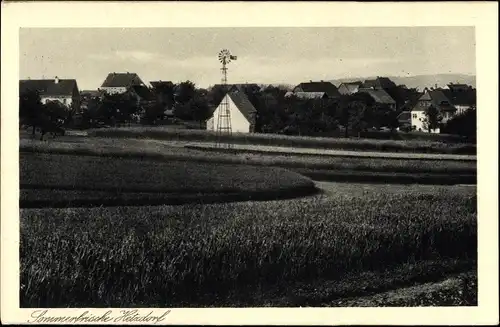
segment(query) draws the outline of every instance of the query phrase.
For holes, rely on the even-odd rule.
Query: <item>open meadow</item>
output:
[[[173,206],[21,209],[21,303],[22,307],[149,306],[263,306],[267,305],[290,306],[329,306],[344,298],[365,295],[441,279],[451,274],[475,270],[477,225],[476,188],[464,186],[415,186],[323,183],[321,194],[290,200],[236,202],[219,204],[192,204]],[[458,304],[472,304],[473,295],[463,294]]]
[[[308,306],[475,305],[477,301],[477,198],[475,185],[444,185],[467,181],[475,184],[476,160],[457,160],[333,157],[313,155],[209,152],[138,139],[82,137],[66,137],[48,141],[20,140],[21,307],[126,307]],[[355,183],[362,174],[376,176],[382,184]],[[308,179],[323,173],[329,178]],[[316,181],[331,179],[350,183]],[[426,181],[433,185],[411,184]]]
[[[415,183],[436,184],[475,184],[477,167],[475,156],[460,156],[420,154],[418,158],[396,157],[360,157],[340,155],[336,156],[319,154],[279,153],[234,151],[208,151],[204,149],[179,146],[176,142],[145,139],[101,138],[92,137],[67,137],[45,142],[22,139],[20,145],[20,150],[25,153],[75,154],[89,156],[144,159],[162,162],[167,161],[185,161],[212,164],[248,165],[262,167],[279,167],[288,169],[317,180],[333,181]]]

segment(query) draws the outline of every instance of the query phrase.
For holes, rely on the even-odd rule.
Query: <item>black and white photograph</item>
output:
[[[137,308],[257,308],[478,307],[478,211],[485,223],[488,213],[478,209],[478,115],[486,116],[499,108],[478,100],[477,67],[477,27],[466,24],[415,26],[333,26],[321,26],[30,26],[18,28],[18,81],[10,78],[9,83],[17,84],[18,118],[19,308],[29,310],[33,323],[61,322],[38,308],[130,308],[120,322],[165,322],[167,313],[139,315]],[[2,150],[2,180],[4,176],[4,154]],[[2,131],[5,122],[2,102]]]

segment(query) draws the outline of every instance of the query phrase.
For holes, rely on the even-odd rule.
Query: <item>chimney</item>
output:
[[[54,83],[57,84],[59,83],[59,78],[56,76],[55,75]]]

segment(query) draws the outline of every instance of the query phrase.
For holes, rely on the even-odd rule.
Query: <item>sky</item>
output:
[[[199,87],[206,87],[220,82],[221,76],[218,54],[222,49],[228,49],[238,59],[228,64],[228,83],[274,83],[295,84],[311,80],[330,80],[342,78],[374,76],[408,76],[432,74],[466,74],[475,75],[475,40],[473,27],[350,27],[278,28],[250,27],[244,28],[20,28],[20,78],[75,78],[80,89],[97,89],[110,72],[133,72],[138,74],[144,82],[158,80],[178,82],[191,80]]]

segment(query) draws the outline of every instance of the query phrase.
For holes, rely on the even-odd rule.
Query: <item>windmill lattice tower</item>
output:
[[[230,54],[229,50],[223,49],[219,54],[218,58],[222,65],[221,71],[222,73],[222,86],[226,92],[220,105],[217,117],[216,136],[216,147],[222,147],[231,148],[231,142],[230,137],[232,133],[231,117],[230,112],[228,97],[229,90],[227,86],[227,65],[231,60],[235,60],[238,58]]]

